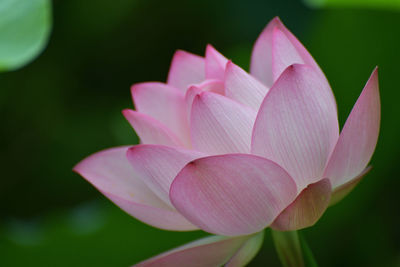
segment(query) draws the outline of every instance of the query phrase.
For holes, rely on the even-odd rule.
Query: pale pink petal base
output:
[[[295,199],[297,191],[294,181],[282,168],[273,162],[257,156],[245,154],[225,154],[227,155],[205,157],[189,163],[177,176],[171,185],[170,194],[171,201],[178,211],[194,224],[208,232],[229,236],[250,234],[260,231],[269,225],[278,215],[287,206]]]
[[[272,229],[282,231],[292,231],[312,226],[316,223],[325,211],[329,204],[332,190],[329,179],[325,178],[315,183],[311,184],[302,191],[293,203],[290,204],[276,219],[271,226]]]
[[[225,266],[226,267],[240,267],[245,266],[256,256],[260,249],[262,245],[264,238],[264,231],[260,232],[260,233],[256,234],[242,245],[242,246],[238,251],[229,261]]]
[[[253,236],[226,237],[222,236],[210,236],[177,248],[142,262],[133,266],[138,267],[191,267],[222,266],[242,247],[244,243]]]
[[[339,202],[349,194],[355,187],[364,177],[370,171],[372,167],[367,167],[361,174],[346,183],[339,186],[333,190],[330,202],[330,206],[337,204]]]
[[[119,147],[98,152],[86,158],[74,167],[74,171],[78,173],[97,188],[102,193],[122,209],[134,217],[146,223],[158,228],[180,231],[187,230],[193,230],[198,228],[189,222],[173,208],[164,202],[151,191],[141,179],[137,176],[126,158],[126,154],[129,147]]]

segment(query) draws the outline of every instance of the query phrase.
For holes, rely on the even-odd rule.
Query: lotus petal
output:
[[[289,172],[301,190],[311,183],[318,181],[322,176],[326,162],[337,140],[339,131],[335,104],[327,93],[326,86],[314,69],[305,65],[291,65],[281,76],[271,89],[261,105],[253,130],[252,153],[265,157],[277,163]]]
[[[178,211],[194,224],[206,231],[227,236],[251,234],[260,231],[269,225],[279,214],[285,208],[296,198],[297,189],[295,183],[286,171],[272,161],[257,156],[246,154],[227,154],[225,155],[205,157],[191,162],[179,173],[171,185],[170,196],[171,201]]]
[[[193,230],[198,228],[189,222],[173,208],[156,196],[134,172],[126,157],[126,153],[129,147],[119,147],[102,151],[89,156],[74,167],[74,171],[78,173],[97,188],[101,192],[127,213],[140,220],[155,227],[170,230],[182,231],[183,230]]]
[[[205,77],[205,59],[201,57],[182,50],[178,50],[174,55],[172,61],[170,69],[168,76],[167,83],[168,84],[179,89],[183,92],[187,91],[188,86],[192,84],[196,84],[204,81]]]
[[[378,79],[378,71],[375,69],[354,106],[343,128],[333,152],[325,169],[324,176],[330,179],[334,189],[350,181],[361,173],[366,167],[372,156],[376,146],[379,133],[380,121],[380,103]]]
[[[196,96],[193,102],[191,114],[191,136],[193,147],[198,150],[210,154],[241,153],[250,153],[251,134],[256,115],[255,111],[247,107],[225,97],[220,95],[208,92],[202,92]]]

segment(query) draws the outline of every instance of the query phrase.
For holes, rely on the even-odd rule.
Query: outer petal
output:
[[[223,80],[225,71],[226,63],[227,65],[228,60],[211,45],[207,45],[206,52],[205,62],[206,78],[209,79],[216,79]]]
[[[336,187],[332,193],[331,199],[329,204],[330,206],[334,205],[339,202],[351,192],[355,187],[364,177],[371,169],[371,167],[367,167],[361,174],[349,181],[337,187]]]
[[[263,31],[257,40],[253,49],[250,69],[250,73],[270,88],[274,82],[280,75],[286,67],[296,63],[304,63],[316,69],[323,76],[322,72],[315,61],[309,53],[297,39],[282,23],[278,17],[275,17],[267,26]]]
[[[247,240],[253,236],[226,237],[220,236],[210,236],[177,248],[137,264],[136,267],[175,267],[180,266],[191,267],[220,266],[226,263]]]
[[[312,68],[305,65],[294,65],[285,70],[285,71],[271,89],[261,106],[253,129],[252,152],[265,157],[281,165],[295,180],[300,190],[309,184],[317,181],[321,178],[325,164],[338,138],[338,124],[335,106],[326,90],[326,85]]]
[[[287,172],[273,162],[257,156],[246,154],[229,154],[202,158],[189,163],[177,176],[171,186],[170,193],[171,202],[186,218],[205,231],[226,235],[243,235],[260,231],[269,225],[283,209],[289,205],[296,197],[296,185]]]
[[[256,116],[256,112],[249,108],[218,94],[203,92],[195,97],[192,107],[191,116],[191,137],[193,145],[197,150],[211,154],[238,153],[250,153],[251,132]]]
[[[197,228],[190,223],[175,210],[157,197],[141,180],[139,177],[135,176],[133,170],[126,157],[127,147],[120,147],[102,151],[92,155],[82,161],[74,167],[74,171],[80,174],[100,191],[129,214],[146,223],[159,228],[170,230],[192,230]]]
[[[294,202],[289,205],[277,218],[271,226],[272,229],[283,231],[292,231],[312,226],[317,222],[329,205],[332,189],[329,179],[325,178],[315,183],[311,184],[301,192]]]
[[[166,203],[170,203],[169,198],[169,192],[171,183],[180,170],[188,163],[193,160],[203,156],[203,154],[193,151],[157,145],[138,145],[130,148],[127,153],[128,159],[132,167],[132,171],[136,176],[141,178],[144,183],[161,199]]]
[[[229,261],[225,266],[226,267],[240,267],[245,266],[256,256],[262,245],[264,238],[264,231],[261,232],[255,235],[244,244],[239,250]]]
[[[135,130],[139,137],[142,143],[147,144],[156,144],[172,146],[178,146],[180,147],[184,145],[175,134],[163,124],[153,118],[135,111],[127,109],[123,110],[123,114]]]
[[[189,85],[198,83],[202,82],[205,78],[205,60],[201,57],[178,49],[174,55],[172,61],[170,69],[168,76],[167,83],[170,85],[180,89],[184,92],[186,91]]]
[[[334,188],[346,183],[362,172],[367,165],[371,158],[375,148],[379,134],[380,120],[380,103],[378,79],[378,74],[377,69],[375,69],[357,101],[350,114],[343,128],[338,141],[327,165],[324,175],[330,179]]]
[[[242,69],[229,61],[227,64],[225,74],[225,84],[226,96],[252,108],[258,110],[263,100],[269,89],[256,79],[247,73]]]
[[[136,84],[132,86],[132,94],[136,109],[138,111],[154,118],[170,128],[186,146],[190,147],[189,130],[185,105],[184,94],[175,88],[162,83],[154,82],[144,83]]]

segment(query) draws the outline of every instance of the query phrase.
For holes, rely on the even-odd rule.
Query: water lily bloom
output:
[[[203,260],[204,266],[231,263],[233,267],[247,263],[257,250],[262,230],[267,227],[282,231],[295,230],[311,226],[319,219],[329,205],[342,199],[358,182],[368,170],[367,166],[377,143],[380,120],[380,106],[377,69],[373,72],[355,104],[340,134],[335,99],[328,82],[316,62],[294,35],[288,31],[279,19],[275,18],[266,27],[256,42],[251,57],[250,74],[208,45],[204,58],[181,50],[175,53],[166,83],[149,82],[132,85],[132,95],[136,110],[124,110],[123,114],[141,139],[141,145],[113,148],[99,152],[85,159],[74,168],[79,173],[119,207],[136,218],[152,226],[169,230],[183,231],[199,229],[226,237],[210,237],[171,251],[142,263],[142,266],[158,266],[162,263],[171,266],[178,262],[190,263],[193,257]]]

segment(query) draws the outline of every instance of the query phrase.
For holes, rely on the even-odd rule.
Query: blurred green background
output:
[[[347,198],[337,205],[329,209],[315,227],[302,231],[306,238],[320,266],[400,266],[400,178],[398,173],[400,125],[400,67],[400,9],[396,9],[397,3],[379,8],[369,5],[330,5],[319,7],[305,4],[301,1],[279,0],[240,1],[236,0],[169,1],[143,0],[71,0],[67,1],[55,0],[53,4],[53,22],[51,36],[47,47],[37,59],[28,65],[15,71],[0,73],[1,152],[0,207],[0,266],[129,266],[141,260],[204,235],[201,231],[181,233],[158,230],[139,222],[123,212],[106,199],[82,178],[72,172],[72,167],[85,156],[102,149],[114,146],[137,143],[138,139],[119,111],[132,106],[129,87],[136,82],[166,79],[171,57],[176,49],[183,49],[202,55],[208,42],[243,68],[248,68],[252,45],[263,28],[275,16],[279,16],[288,27],[303,43],[317,60],[330,81],[338,103],[340,121],[342,125],[374,67],[379,64],[382,105],[382,119],[380,139],[372,161],[373,169]],[[263,247],[250,266],[280,266],[268,232]]]

